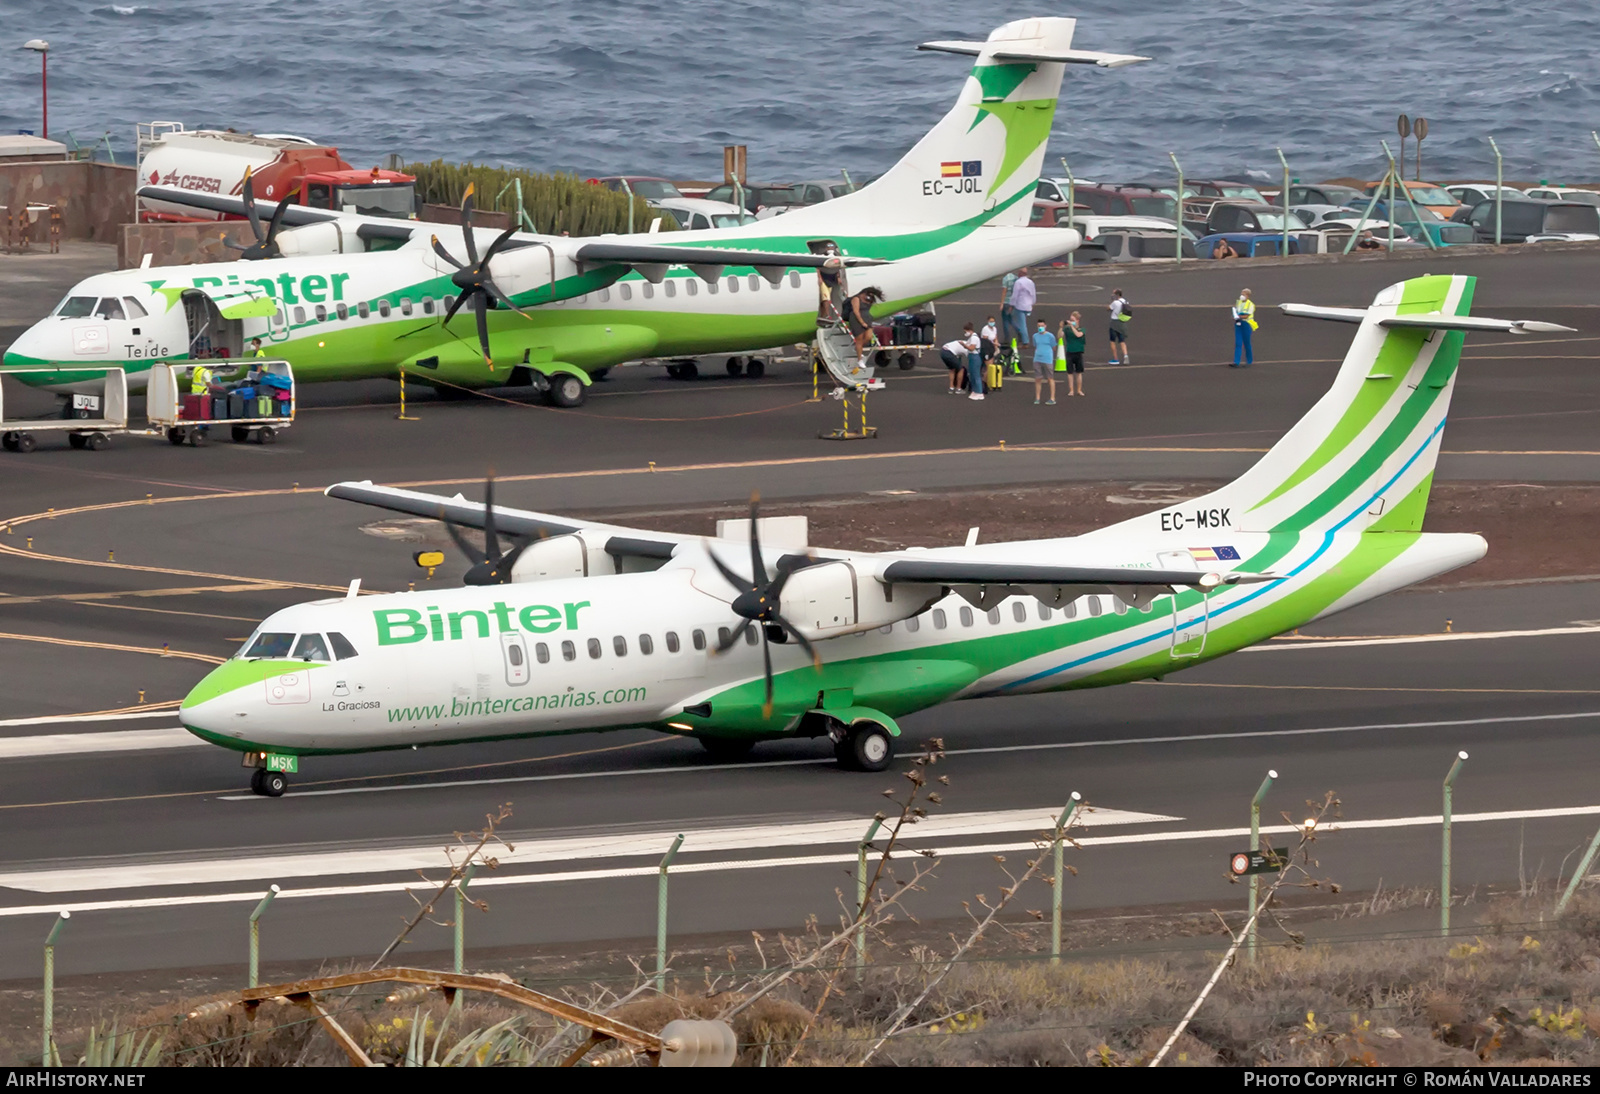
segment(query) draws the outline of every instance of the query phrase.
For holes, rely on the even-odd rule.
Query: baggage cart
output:
[[[219,373],[230,367],[237,371],[260,373],[258,382],[230,381],[223,389],[200,394],[180,392],[180,386],[187,387],[194,364],[160,363],[152,367],[146,392],[148,418],[152,427],[163,431],[170,444],[198,446],[208,443],[211,427],[227,428],[234,443],[274,444],[279,433],[294,423],[296,392],[292,368],[285,359],[245,358],[204,364]]]
[[[128,390],[125,370],[119,367],[97,367],[93,368],[43,366],[35,369],[7,369],[4,374],[18,378],[31,374],[49,374],[62,390],[63,402],[59,413],[52,417],[13,420],[6,417],[3,392],[0,387],[0,445],[7,451],[25,453],[35,450],[40,434],[64,434],[72,448],[98,451],[108,446],[111,435],[133,432],[128,424]]]

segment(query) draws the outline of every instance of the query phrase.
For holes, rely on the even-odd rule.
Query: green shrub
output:
[[[417,179],[417,190],[424,203],[458,205],[469,183],[475,186],[474,203],[480,209],[508,212],[516,218],[517,200],[515,183],[520,180],[523,207],[540,233],[588,236],[629,230],[629,195],[590,184],[573,174],[540,174],[530,170],[469,163],[457,164],[438,159],[428,163],[409,163],[402,169]],[[662,217],[661,231],[677,230],[675,219],[651,208],[642,198],[633,198],[633,230],[647,231],[653,219]]]

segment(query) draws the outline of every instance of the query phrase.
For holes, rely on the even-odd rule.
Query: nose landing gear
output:
[[[257,768],[253,773],[251,779],[251,789],[255,794],[274,798],[282,796],[287,788],[287,778],[282,772],[268,771],[262,768]]]

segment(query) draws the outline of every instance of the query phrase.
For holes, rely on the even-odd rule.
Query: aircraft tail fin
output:
[[[785,228],[805,229],[805,220],[812,215],[838,232],[841,225],[922,224],[942,226],[965,224],[1027,225],[1066,65],[1071,64],[1117,67],[1148,59],[1127,55],[1097,53],[1072,49],[1076,19],[1052,17],[1013,21],[995,29],[984,42],[942,41],[925,43],[920,49],[975,57],[974,65],[953,108],[888,172],[855,194],[783,215]]]
[[[1204,528],[1270,532],[1333,531],[1420,531],[1440,447],[1466,331],[1510,333],[1568,329],[1552,324],[1501,320],[1469,316],[1476,278],[1456,275],[1413,278],[1384,288],[1366,310],[1283,305],[1284,314],[1360,324],[1331,389],[1247,473],[1210,495],[1137,519],[1147,531],[1153,518],[1163,530],[1192,531]]]

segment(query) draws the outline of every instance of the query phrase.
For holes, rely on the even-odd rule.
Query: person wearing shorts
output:
[[[1128,348],[1126,330],[1131,313],[1126,307],[1126,302],[1120,289],[1114,289],[1109,308],[1109,324],[1110,364],[1128,364]]]
[[[1086,336],[1082,328],[1080,313],[1073,311],[1061,328],[1060,337],[1065,350],[1068,396],[1082,396],[1084,357],[1086,349]]]
[[[1031,339],[1033,347],[1032,367],[1035,389],[1034,405],[1039,405],[1044,381],[1049,380],[1050,396],[1047,405],[1056,405],[1055,382],[1053,368],[1057,343],[1057,337],[1049,331],[1047,323],[1043,320],[1039,320]]]
[[[949,381],[948,394],[958,394],[964,389],[967,372],[967,347],[964,334],[963,338],[946,343],[940,349],[940,359],[949,372]],[[965,333],[971,333],[971,323],[965,325]]]

